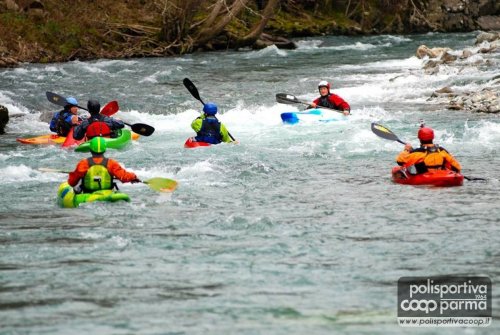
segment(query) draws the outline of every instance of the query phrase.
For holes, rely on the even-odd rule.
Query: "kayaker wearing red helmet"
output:
[[[330,92],[330,83],[323,80],[318,84],[318,88],[320,96],[311,103],[309,107],[312,108],[320,107],[324,107],[337,110],[342,111],[344,115],[350,115],[350,105],[343,99],[339,96]]]
[[[400,166],[407,166],[415,165],[417,173],[424,173],[429,170],[438,169],[446,169],[460,172],[461,166],[455,158],[445,149],[436,144],[433,144],[434,132],[432,128],[422,126],[418,132],[418,138],[421,144],[420,148],[414,149],[412,148],[411,144],[407,143],[403,151],[397,156],[396,161]]]

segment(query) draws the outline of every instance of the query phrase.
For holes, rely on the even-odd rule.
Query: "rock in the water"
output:
[[[5,106],[1,105],[0,106],[0,134],[4,134],[5,132],[5,127],[7,124],[9,120],[9,114],[8,110]]]

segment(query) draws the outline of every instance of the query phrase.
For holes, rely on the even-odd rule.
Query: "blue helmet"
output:
[[[67,104],[70,105],[77,106],[78,104],[77,100],[73,97],[67,97],[66,100]]]
[[[218,109],[216,104],[211,102],[209,102],[204,105],[203,112],[208,115],[214,115],[217,113],[217,109]]]

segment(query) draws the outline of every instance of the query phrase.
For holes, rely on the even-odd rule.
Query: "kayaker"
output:
[[[321,96],[316,99],[310,104],[309,108],[324,107],[337,110],[342,111],[345,116],[350,115],[350,105],[343,99],[339,96],[330,92],[330,83],[323,80],[318,85],[318,89]]]
[[[456,172],[461,172],[461,166],[457,160],[445,149],[436,144],[433,144],[434,132],[432,128],[422,126],[418,132],[418,138],[420,141],[420,147],[416,149],[412,148],[411,144],[407,143],[403,151],[397,156],[396,161],[399,165],[408,167],[414,165],[416,169],[417,174],[424,173],[429,170],[444,169],[452,170]]]
[[[85,136],[89,140],[97,136],[104,137],[110,137],[114,138],[117,137],[117,130],[125,127],[123,121],[119,120],[100,114],[100,103],[96,100],[88,100],[87,106],[90,116],[88,119],[82,121],[80,125],[75,128],[73,135],[74,139],[81,140]]]
[[[113,178],[118,178],[122,183],[131,182],[131,183],[142,182],[135,174],[126,170],[116,161],[110,158],[105,158],[104,153],[106,150],[106,143],[103,137],[94,137],[90,142],[90,149],[92,157],[81,160],[77,165],[74,171],[69,174],[68,180],[68,184],[73,187],[75,193],[90,193],[99,190],[112,189],[117,186],[113,182]]]
[[[55,132],[60,136],[66,137],[72,127],[78,125],[81,121],[77,114],[78,112],[78,104],[77,100],[73,97],[67,97],[66,99],[67,105],[65,105],[63,110],[55,113],[50,123],[50,131]]]
[[[218,144],[222,142],[231,142],[233,141],[228,132],[226,128],[215,116],[218,110],[217,105],[211,102],[209,102],[204,105],[203,111],[204,113],[193,121],[191,125],[192,129],[197,133],[195,140],[199,142],[204,142],[214,144]]]

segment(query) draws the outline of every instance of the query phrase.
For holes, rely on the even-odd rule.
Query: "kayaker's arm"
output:
[[[201,130],[203,119],[201,117],[197,117],[191,124],[191,128],[197,133]]]
[[[88,119],[82,121],[82,123],[74,128],[73,137],[76,140],[80,140],[84,138],[86,131],[87,128],[89,124]]]
[[[129,182],[140,182],[135,173],[125,170],[118,162],[113,159],[109,158],[111,159],[108,159],[108,163],[107,168],[111,175],[112,175],[124,183]]]
[[[224,124],[221,123],[220,132],[222,136],[222,141],[226,143],[233,142],[233,140],[229,135],[229,133],[227,129]]]
[[[445,149],[444,148],[440,148],[440,154],[444,157],[446,164],[446,168],[451,169],[456,172],[460,172],[461,170],[461,166],[459,162]]]
[[[70,186],[76,186],[81,179],[85,176],[89,168],[88,161],[85,159],[79,162],[76,167],[75,170],[69,173],[69,176],[67,181]]]

